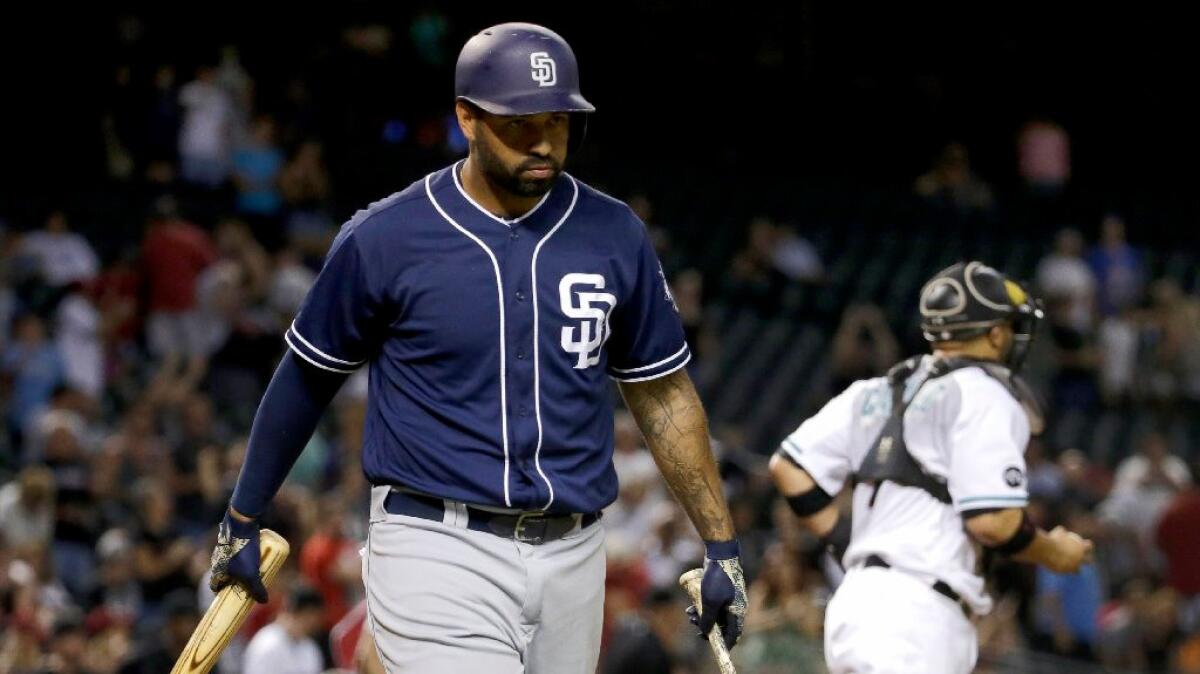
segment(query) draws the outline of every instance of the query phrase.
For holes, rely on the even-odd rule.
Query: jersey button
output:
[[[526,297],[525,293],[522,291],[517,291],[515,295],[516,299],[519,301],[524,301]]]
[[[520,236],[518,232],[514,230],[515,231],[511,231],[510,236],[511,239],[515,240],[520,238]]]
[[[516,355],[517,359],[521,360],[525,360],[526,354],[522,349],[522,351],[518,351]]]
[[[528,410],[527,408],[522,406],[518,408],[518,415],[522,417],[524,417],[528,416]]]

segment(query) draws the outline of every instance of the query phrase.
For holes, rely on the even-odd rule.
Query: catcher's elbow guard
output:
[[[985,546],[990,551],[1009,557],[1019,554],[1028,548],[1036,538],[1037,528],[1030,519],[1027,512],[1022,509],[1022,518],[1018,527],[1011,537],[1006,541],[997,545]]]
[[[803,518],[807,518],[819,512],[831,503],[834,498],[814,483],[813,487],[804,493],[784,497],[789,506],[796,515]],[[777,455],[793,465],[804,470],[792,457],[781,451]]]

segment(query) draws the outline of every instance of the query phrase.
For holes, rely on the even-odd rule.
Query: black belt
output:
[[[932,586],[932,589],[958,604],[967,616],[971,617],[971,611],[968,605],[964,602],[959,594],[945,582],[941,580],[937,580]],[[890,564],[878,555],[873,554],[868,556],[865,563],[865,567],[891,568]]]
[[[510,514],[493,512],[466,505],[468,529],[488,533],[534,545],[560,539],[575,529],[577,522],[580,529],[589,527],[600,519],[601,513],[597,512],[580,515],[555,515],[537,511]],[[384,501],[384,509],[389,513],[442,522],[446,511],[446,506],[441,498],[391,490]]]

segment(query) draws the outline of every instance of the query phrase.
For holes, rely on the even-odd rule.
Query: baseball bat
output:
[[[207,674],[216,664],[222,653],[241,626],[255,602],[240,584],[234,583],[221,589],[197,626],[177,660],[170,674]],[[290,552],[290,546],[284,538],[270,529],[262,529],[260,533],[260,571],[264,585],[269,588]]]
[[[737,674],[728,650],[721,635],[719,627],[714,625],[707,635],[708,642],[716,660],[721,674]],[[702,610],[701,585],[704,572],[700,567],[684,573],[679,580],[679,584],[689,595],[699,615]]]

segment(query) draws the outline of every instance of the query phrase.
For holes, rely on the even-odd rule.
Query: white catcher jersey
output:
[[[904,440],[911,455],[926,472],[945,479],[953,503],[944,504],[922,489],[883,482],[872,506],[873,484],[858,484],[853,495],[853,522],[851,543],[843,560],[847,568],[854,568],[875,553],[897,568],[932,584],[941,579],[961,595],[978,615],[991,611],[991,600],[985,592],[983,579],[976,571],[976,553],[960,513],[980,509],[1023,507],[1027,504],[1024,453],[1030,434],[1029,419],[1020,404],[1003,385],[977,367],[965,367],[925,383],[904,414]],[[836,496],[873,446],[891,412],[891,392],[885,377],[856,381],[784,440],[781,449],[805,469],[823,490]],[[934,357],[927,355],[909,381],[904,399],[912,398],[914,385],[923,380]]]

